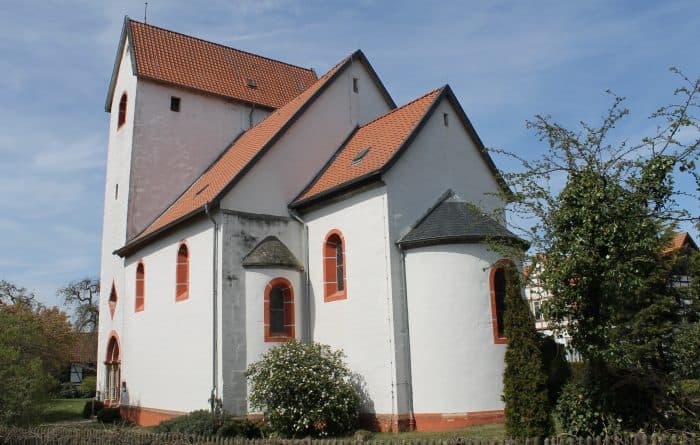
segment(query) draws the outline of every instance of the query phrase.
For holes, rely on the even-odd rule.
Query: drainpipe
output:
[[[305,287],[304,292],[304,302],[302,314],[305,316],[305,331],[302,340],[307,342],[311,342],[311,324],[310,301],[310,288],[309,265],[308,226],[302,219],[298,212],[290,208],[289,212],[292,217],[301,224],[303,228],[302,235],[302,242],[304,258],[304,273],[305,277],[304,284]]]
[[[211,212],[211,206],[208,202],[204,207],[205,213],[211,221],[214,229],[213,242],[213,255],[212,259],[213,263],[212,276],[213,291],[212,310],[212,358],[212,376],[211,407],[213,412],[214,410],[216,401],[219,397],[218,386],[218,225]]]
[[[404,249],[399,244],[398,246],[401,257],[400,265],[401,269],[401,284],[402,297],[404,301],[407,338],[406,348],[407,356],[407,376],[407,395],[408,403],[409,425],[409,431],[415,430],[415,421],[412,384],[412,370],[410,344],[410,335],[408,315],[407,284],[406,268],[405,263],[406,254]]]

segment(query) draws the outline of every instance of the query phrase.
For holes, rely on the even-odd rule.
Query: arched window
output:
[[[119,104],[118,125],[118,129],[122,127],[126,121],[127,105],[127,94],[123,93],[120,100]]]
[[[180,244],[177,256],[176,277],[176,301],[181,301],[187,299],[189,295],[189,255],[187,246],[184,242]]]
[[[144,295],[145,291],[145,269],[144,264],[142,261],[137,264],[135,283],[135,310],[136,312],[144,310],[144,305],[145,299]]]
[[[114,282],[112,284],[108,302],[109,304],[110,316],[113,318],[117,303],[118,298],[116,288]]]
[[[341,233],[336,230],[332,230],[326,237],[323,248],[324,284],[324,301],[326,302],[339,300],[347,298],[347,291],[345,253],[345,243]]]
[[[295,338],[294,296],[292,286],[290,282],[283,278],[277,278],[269,282],[265,289],[264,302],[264,342],[274,342],[287,341]]]
[[[515,267],[513,263],[509,260],[500,260],[491,268],[490,275],[490,291],[492,315],[492,319],[494,342],[497,344],[502,344],[507,342],[504,330],[504,314],[506,306],[506,294],[508,271],[508,267]]]
[[[120,395],[120,384],[121,379],[120,372],[120,350],[118,338],[117,338],[115,333],[112,333],[108,343],[105,364],[105,381],[106,385],[105,400],[108,405],[115,405],[119,403]]]

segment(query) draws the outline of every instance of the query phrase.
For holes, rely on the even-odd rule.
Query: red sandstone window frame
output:
[[[128,101],[128,97],[126,92],[124,92],[120,99],[118,113],[118,124],[117,129],[119,129],[126,123],[127,107]]]
[[[115,331],[111,331],[107,345],[106,355],[104,364],[105,366],[105,373],[104,380],[106,384],[104,398],[106,406],[118,406],[120,402],[121,390],[121,364],[120,357],[121,347],[118,335]]]
[[[329,302],[347,299],[347,245],[341,231],[337,229],[333,229],[326,234],[322,248],[324,289],[324,302]],[[341,248],[339,253],[336,247],[339,241]],[[343,277],[339,287],[339,277]],[[338,259],[340,255],[340,266]]]
[[[114,281],[113,281],[111,285],[110,295],[109,296],[108,303],[110,312],[110,316],[113,320],[114,314],[116,310],[118,299],[118,295]]]
[[[491,305],[493,334],[494,344],[507,344],[507,339],[504,333],[504,326],[501,326],[498,320],[498,315],[499,309],[497,304],[496,287],[496,275],[500,269],[504,275],[504,294],[503,299],[505,302],[505,291],[507,284],[507,267],[515,267],[514,263],[510,260],[506,259],[501,259],[494,264],[491,268],[489,274],[490,301]],[[506,310],[504,306],[501,310],[502,311]]]
[[[263,307],[264,313],[264,342],[286,342],[295,339],[295,312],[294,291],[291,282],[281,276],[270,281],[266,286],[264,294],[264,303]],[[284,313],[284,332],[271,332],[271,306],[270,302],[271,292],[274,288],[282,288],[282,292]]]
[[[176,292],[175,298],[176,302],[187,300],[189,297],[189,257],[190,259],[189,247],[185,241],[181,241],[178,248],[176,259]]]
[[[136,269],[135,278],[135,312],[139,312],[144,310],[145,304],[145,265],[142,259],[137,265]]]

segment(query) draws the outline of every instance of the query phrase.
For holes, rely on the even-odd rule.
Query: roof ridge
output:
[[[370,125],[389,116],[395,112],[400,111],[421,100],[441,90],[446,89],[447,85],[442,86],[434,89],[414,99],[399,107],[395,108],[384,114],[379,116],[372,120],[359,127],[360,129]]]
[[[314,69],[305,67],[258,54],[236,48],[199,37],[187,34],[147,23],[138,21],[127,16],[128,21],[170,33],[193,39],[202,42],[214,45],[231,50],[246,54],[263,59],[282,64],[307,71],[312,72],[317,79],[318,79]]]

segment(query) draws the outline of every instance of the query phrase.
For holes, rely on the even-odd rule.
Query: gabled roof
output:
[[[110,110],[119,62],[127,34],[132,46],[131,56],[134,73],[137,77],[191,89],[269,108],[279,108],[301,93],[317,80],[314,71],[232,48],[136,21],[126,17],[105,108],[106,112]]]
[[[465,201],[449,189],[438,200],[412,227],[410,231],[398,240],[397,244],[405,248],[448,243],[473,243],[491,240],[507,241],[521,244],[525,242],[519,238],[505,227],[492,218],[483,213],[474,205]]]
[[[676,234],[672,240],[670,246],[662,253],[668,253],[676,251],[681,249],[686,246],[688,246],[694,250],[698,250],[698,246],[688,232],[681,232]]]
[[[285,105],[272,113],[254,127],[241,134],[201,176],[142,232],[114,253],[123,256],[163,231],[197,214],[203,213],[206,205],[217,205],[219,201],[287,130],[296,120],[332,82],[339,75],[356,60],[365,65],[376,80],[390,106],[395,106],[376,76],[363,53],[358,50],[331,69],[308,89]]]
[[[242,263],[243,267],[273,267],[290,268],[302,271],[303,267],[290,250],[275,236],[269,236],[264,239],[244,257]]]
[[[319,201],[379,177],[393,165],[412,142],[433,113],[444,97],[453,104],[462,123],[472,138],[481,156],[502,190],[506,193],[510,191],[494,164],[483,144],[457,100],[448,84],[422,96],[358,128],[348,138],[319,173],[289,206],[293,208],[299,208]]]

